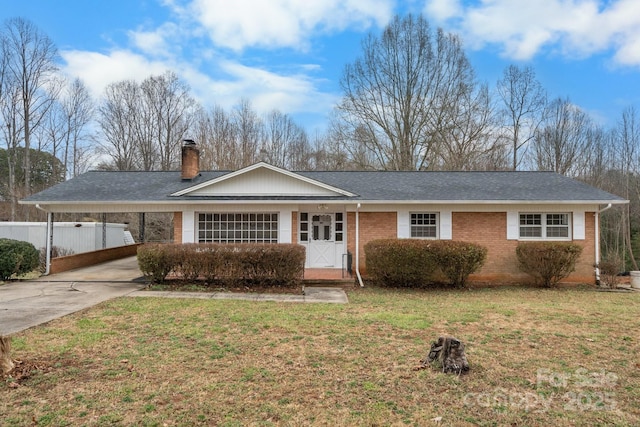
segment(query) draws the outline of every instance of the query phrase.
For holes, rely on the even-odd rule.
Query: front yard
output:
[[[557,425],[640,425],[640,293],[602,293],[584,289],[545,290],[528,288],[501,288],[466,291],[396,291],[369,288],[349,292],[349,305],[266,303],[235,301],[126,298],[115,300],[13,336],[13,358],[37,369],[16,382],[9,379],[0,382],[0,412],[3,425],[263,425]],[[443,374],[434,369],[413,370],[429,350],[430,341],[448,333],[464,341],[471,370],[466,376]]]

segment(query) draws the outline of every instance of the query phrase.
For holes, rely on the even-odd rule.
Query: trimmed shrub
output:
[[[175,250],[170,245],[164,244],[145,244],[137,248],[137,257],[139,268],[146,278],[156,283],[162,283],[170,272],[171,272],[177,263],[175,257],[173,257]]]
[[[21,275],[32,271],[38,268],[39,264],[39,252],[31,243],[10,239],[0,238],[0,280],[8,280],[14,275]]]
[[[568,242],[520,242],[516,248],[516,254],[519,264],[520,269],[524,272],[533,276],[537,283],[545,287],[552,287],[575,270],[575,264],[582,252],[582,247],[576,244]]]
[[[458,241],[436,241],[434,246],[437,263],[442,272],[449,280],[451,284],[457,287],[464,287],[469,275],[479,270],[485,262],[487,254],[487,248],[473,243]]]
[[[437,261],[432,246],[437,242],[429,240],[407,239],[382,239],[369,242],[364,247],[368,275],[379,284],[384,286],[417,288],[427,286],[432,280],[434,275],[437,271]]]
[[[153,281],[163,281],[170,272],[174,273],[176,278],[192,282],[201,278],[209,283],[233,284],[288,285],[301,282],[304,274],[305,248],[299,245],[289,244],[275,244],[271,245],[257,244],[165,244],[163,245],[144,245],[138,251],[138,262],[143,273]]]
[[[381,285],[397,287],[427,287],[436,282],[440,282],[442,278],[446,278],[451,285],[462,287],[466,284],[469,275],[477,271],[484,263],[486,259],[487,251],[485,247],[472,243],[456,241],[444,241],[409,239],[383,239],[369,242],[365,247],[367,270],[369,276]]]

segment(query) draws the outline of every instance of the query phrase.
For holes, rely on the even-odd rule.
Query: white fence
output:
[[[73,251],[74,254],[103,249],[103,224],[94,222],[54,222],[53,239],[53,245],[62,248]],[[0,238],[6,238],[28,242],[32,244],[38,249],[45,247],[46,239],[46,222],[0,222]],[[125,232],[126,224],[106,223],[106,248],[121,246],[125,245]]]

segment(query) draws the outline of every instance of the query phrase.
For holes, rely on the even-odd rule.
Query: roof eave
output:
[[[262,204],[266,202],[274,204],[285,204],[311,202],[315,203],[332,204],[358,203],[365,204],[424,204],[441,205],[445,204],[458,205],[525,205],[529,204],[581,205],[588,204],[605,205],[609,204],[616,205],[628,204],[629,200],[614,199],[610,200],[383,200],[354,198],[350,199],[341,199],[329,198],[325,199],[321,197],[310,199],[233,199],[217,200],[213,198],[192,199],[174,198],[162,200],[141,201],[137,200],[80,201],[30,200],[20,200],[19,203],[25,205],[112,205],[147,204],[151,205],[170,204],[210,204],[214,202],[221,204]]]

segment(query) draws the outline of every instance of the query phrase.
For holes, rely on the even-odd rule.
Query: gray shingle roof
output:
[[[488,201],[505,202],[532,202],[539,201],[613,203],[623,203],[623,198],[552,172],[378,172],[374,171],[318,172],[296,172],[297,174],[355,193],[355,197],[339,196],[319,199],[326,200],[379,201],[478,202]],[[214,171],[204,172],[192,181],[181,181],[180,172],[117,172],[91,171],[24,199],[28,203],[83,202],[179,202],[204,199],[186,195],[177,197],[170,195],[186,188],[226,175],[229,171]],[[318,200],[318,197],[244,197],[236,198],[228,197],[203,197],[208,200]]]

